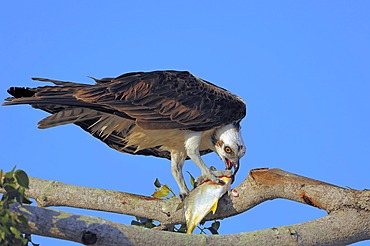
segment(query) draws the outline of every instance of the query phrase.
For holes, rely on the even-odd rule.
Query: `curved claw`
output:
[[[234,183],[235,179],[235,173],[231,175],[231,184]]]
[[[217,177],[212,171],[210,168],[209,171],[207,174],[203,175],[205,177],[202,179],[206,180],[210,180],[216,183],[219,183],[219,179]]]

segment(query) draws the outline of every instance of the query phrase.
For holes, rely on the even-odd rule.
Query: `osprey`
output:
[[[227,170],[234,168],[234,176],[239,168],[239,160],[246,152],[240,130],[240,121],[246,116],[246,104],[241,98],[224,89],[193,75],[186,71],[155,71],[151,72],[137,72],[127,73],[115,78],[94,79],[96,83],[92,85],[38,78],[32,79],[45,82],[52,82],[55,86],[45,86],[33,88],[17,87],[12,87],[7,90],[13,97],[7,98],[3,105],[28,104],[52,114],[38,122],[38,127],[42,129],[72,123],[80,127],[113,148],[121,152],[139,155],[148,155],[166,158],[171,160],[171,171],[180,188],[180,198],[184,198],[189,191],[184,180],[182,170],[185,160],[189,158],[201,169],[202,175],[214,181],[218,181],[215,176],[202,160],[201,155],[212,152],[216,152],[224,162]]]

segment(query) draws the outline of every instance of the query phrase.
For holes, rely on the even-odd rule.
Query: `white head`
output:
[[[213,138],[214,150],[221,158],[225,164],[227,169],[234,167],[234,176],[239,168],[239,159],[244,156],[245,152],[246,152],[246,148],[243,141],[240,129],[241,129],[239,123],[230,124],[217,129],[215,133]]]

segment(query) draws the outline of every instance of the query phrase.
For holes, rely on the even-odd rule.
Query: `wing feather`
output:
[[[55,114],[44,120],[45,126],[54,125],[56,120],[63,114],[70,113],[70,118],[65,117],[64,122],[78,121],[71,108],[85,108],[114,115],[136,121],[141,127],[149,129],[188,129],[196,131],[202,131],[239,121],[246,115],[246,106],[243,100],[220,87],[194,76],[188,72],[170,71],[155,71],[124,74],[114,79],[108,78],[99,80],[95,79],[96,84],[92,85],[44,79],[37,80],[52,82],[56,85],[33,88],[28,88],[26,97],[18,94],[22,94],[19,87],[17,93],[14,89],[13,94],[18,96],[7,100],[4,105],[28,103],[35,107]]]
[[[74,123],[79,121],[83,121],[97,118],[99,116],[99,112],[91,110],[84,108],[67,108],[69,109],[62,110],[47,117],[43,119],[38,123],[38,128],[43,129],[65,124]]]
[[[111,147],[119,151],[135,154],[152,155],[166,158],[170,158],[170,153],[159,146],[149,147],[145,145],[139,146],[130,146],[126,138],[135,125],[145,129],[187,129],[197,131],[207,130],[219,126],[239,121],[246,115],[246,106],[243,100],[227,91],[208,82],[192,75],[188,72],[168,71],[156,71],[152,72],[142,72],[128,73],[115,78],[94,79],[96,83],[92,85],[39,78],[33,78],[43,82],[52,82],[55,86],[45,86],[34,88],[11,87],[8,91],[13,97],[7,98],[3,105],[28,104],[52,114],[39,122],[39,128],[46,128],[69,123],[74,123]],[[211,150],[201,150],[201,154],[208,154]]]
[[[90,87],[82,88],[77,96],[79,100],[89,103],[106,106],[113,111],[123,112],[133,118],[140,122],[142,127],[149,127],[149,129],[163,129],[180,128],[194,130],[207,130],[218,126],[240,121],[246,114],[246,106],[244,101],[237,96],[232,94],[224,89],[196,77],[187,72],[169,71],[154,71],[156,72],[138,73],[132,73],[129,75],[123,75],[111,80],[110,82],[103,83]]]

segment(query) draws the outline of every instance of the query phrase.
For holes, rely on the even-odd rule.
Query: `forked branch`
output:
[[[295,201],[326,210],[328,215],[318,219],[300,224],[246,233],[218,236],[172,234],[168,238],[168,232],[150,230],[107,222],[100,219],[67,214],[60,212],[33,207],[15,208],[18,212],[27,213],[32,220],[41,218],[34,213],[43,213],[51,215],[51,217],[43,216],[47,221],[49,230],[55,225],[61,232],[61,228],[79,236],[67,239],[81,241],[82,236],[89,232],[97,236],[98,243],[106,237],[106,233],[114,231],[134,244],[145,244],[145,240],[173,244],[194,240],[191,244],[202,242],[203,245],[239,244],[243,242],[249,244],[276,245],[280,244],[289,245],[315,245],[319,244],[332,245],[343,245],[363,240],[370,239],[370,190],[361,191],[343,188],[323,182],[289,173],[279,169],[258,169],[250,172],[247,178],[228,195],[224,196],[220,201],[217,211],[214,215],[209,215],[204,219],[209,220],[230,217],[243,212],[267,200],[278,198],[283,198]],[[36,200],[39,206],[43,207],[52,206],[65,206],[97,210],[132,215],[158,220],[163,225],[184,223],[185,219],[182,210],[176,211],[177,206],[181,200],[175,197],[164,200],[121,192],[69,185],[54,181],[49,181],[36,178],[30,178],[30,188],[27,194]],[[33,221],[34,229],[27,229],[29,233],[53,236],[38,232],[44,225],[39,221]],[[68,219],[70,228],[59,227]],[[100,228],[104,224],[105,231],[94,231],[96,226]],[[71,229],[72,224],[76,224],[76,228]],[[63,231],[63,235],[69,234]],[[76,229],[80,226],[80,230]]]

